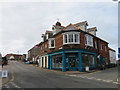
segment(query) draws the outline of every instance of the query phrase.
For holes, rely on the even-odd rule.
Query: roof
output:
[[[11,54],[13,53],[5,55],[5,57],[8,56],[23,56],[19,54]]]
[[[61,30],[65,28],[64,26],[59,26],[53,25],[56,29],[60,29]]]
[[[63,29],[64,30],[68,28],[68,27],[72,26],[77,29],[79,29],[79,28],[72,24],[70,24]]]
[[[59,27],[66,27],[64,26],[58,26]],[[52,25],[56,27],[58,27],[56,26],[58,25]]]
[[[53,31],[46,30],[46,33],[52,33]]]
[[[80,22],[75,24],[73,24],[77,27],[85,24],[88,25],[87,21],[82,21],[84,22]]]
[[[88,28],[87,30],[88,32],[93,31],[97,31],[97,28],[95,27],[91,27],[93,28]]]
[[[109,51],[110,50],[114,52],[117,52],[115,50],[109,47]]]

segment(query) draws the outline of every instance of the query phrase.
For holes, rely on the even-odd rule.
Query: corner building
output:
[[[53,25],[52,30],[53,31],[46,31],[45,34],[42,34],[43,42],[42,41],[39,45],[40,51],[39,50],[40,62],[40,67],[51,69],[60,69],[64,72],[68,70],[71,71],[80,71],[80,72],[84,71],[86,66],[89,66],[90,69],[94,69],[103,64],[105,65],[109,65],[110,62],[109,57],[108,43],[105,41],[101,39],[96,36],[97,28],[95,27],[89,28],[87,29],[88,24],[87,21],[83,21],[85,22],[82,22],[74,24],[70,24],[67,26],[66,27],[62,26],[60,22],[57,22],[56,25]]]

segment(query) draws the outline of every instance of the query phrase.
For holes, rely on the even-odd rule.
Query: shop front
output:
[[[70,50],[61,50],[54,52],[48,54],[48,69],[59,69],[63,71],[63,72],[68,71],[80,71],[80,72],[84,71],[85,67],[88,66],[91,68],[96,68],[96,54],[92,52],[90,52],[83,50],[77,50],[79,49],[75,50],[76,49],[72,50],[74,49]]]

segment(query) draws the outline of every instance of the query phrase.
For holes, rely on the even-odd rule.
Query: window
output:
[[[85,36],[85,41],[86,39],[85,44],[85,45],[92,46],[93,46],[93,37],[87,34]]]
[[[101,51],[102,49],[102,43],[101,45]]]
[[[107,47],[105,45],[105,51],[107,51]]]
[[[49,48],[55,48],[55,38],[50,38],[49,41]]]
[[[95,40],[95,47],[97,50],[97,42]]]
[[[55,68],[62,68],[62,55],[56,55],[52,56],[52,67]]]
[[[83,67],[90,66],[94,66],[95,62],[94,64],[95,59],[94,61],[94,56],[92,55],[86,54],[82,54],[82,61],[83,59],[82,63]]]
[[[45,48],[47,48],[47,44],[45,44]]]
[[[63,44],[80,44],[80,33],[78,32],[66,32],[68,33],[63,33]]]

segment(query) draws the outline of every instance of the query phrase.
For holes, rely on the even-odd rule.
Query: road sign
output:
[[[118,57],[120,60],[120,54],[119,52]]]
[[[8,70],[3,70],[2,73],[2,77],[8,77]]]
[[[118,48],[118,52],[120,55],[120,48]]]

